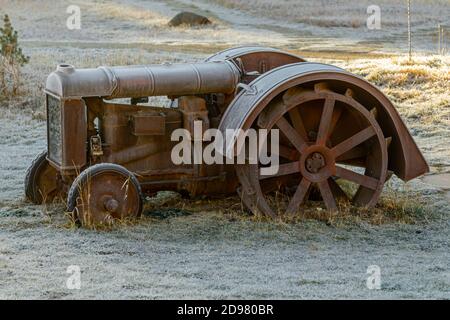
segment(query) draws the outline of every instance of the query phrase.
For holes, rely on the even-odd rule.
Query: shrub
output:
[[[25,56],[18,44],[18,36],[17,31],[13,28],[8,15],[5,15],[3,19],[3,28],[0,28],[0,46],[1,44],[0,53],[0,96],[5,96],[7,97],[17,95],[20,83],[20,68],[29,62],[29,57]]]

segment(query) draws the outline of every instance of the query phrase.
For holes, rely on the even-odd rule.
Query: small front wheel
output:
[[[82,226],[90,228],[113,225],[115,219],[134,218],[139,217],[142,211],[143,201],[143,197],[140,185],[135,176],[125,168],[117,164],[105,163],[101,163],[90,167],[85,170],[74,180],[68,194],[67,204],[69,212],[73,212],[75,216],[80,222]]]
[[[50,165],[46,157],[47,155],[47,151],[43,151],[34,159],[27,171],[24,183],[25,187],[25,192],[26,198],[36,204],[51,203],[57,198],[62,195],[62,191],[58,189],[58,171]]]

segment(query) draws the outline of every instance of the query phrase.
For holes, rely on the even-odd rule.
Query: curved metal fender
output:
[[[302,62],[306,61],[303,58],[296,55],[273,48],[269,47],[257,46],[239,46],[232,48],[226,49],[216,53],[207,58],[205,61],[210,61],[227,60],[236,58],[255,53],[272,54],[289,57],[297,62]]]
[[[317,63],[304,62],[281,66],[266,73],[257,78],[242,90],[238,94],[227,109],[221,121],[219,128],[225,136],[225,129],[241,129],[246,130],[251,127],[258,115],[275,96],[291,87],[311,82],[332,81],[357,92],[357,100],[365,100],[361,104],[365,106],[376,107],[379,115],[379,123],[385,137],[393,137],[389,150],[389,168],[402,180],[407,181],[428,172],[429,168],[423,156],[394,106],[380,90],[362,78],[335,66]],[[230,151],[234,146],[236,135],[232,138],[226,141],[224,153]]]
[[[284,65],[306,61],[304,59],[296,55],[273,48],[258,46],[243,46],[241,47],[237,47],[224,50],[213,55],[206,59],[205,62],[216,61],[229,61],[237,64],[244,73],[248,72],[253,73],[257,76],[271,70]],[[242,79],[242,82],[247,83],[254,79],[252,76],[250,79]]]

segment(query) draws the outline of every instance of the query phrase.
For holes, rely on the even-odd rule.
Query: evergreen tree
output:
[[[0,28],[0,40],[1,48],[0,53],[11,65],[16,63],[22,66],[29,62],[29,58],[22,53],[22,49],[18,45],[18,35],[16,30],[12,26],[9,16],[6,13],[3,19],[4,23],[3,28]]]
[[[29,62],[29,57],[25,56],[18,44],[18,33],[13,28],[8,15],[5,15],[3,19],[3,27],[0,27],[0,98],[5,97],[15,96],[18,92],[20,84],[20,67]]]

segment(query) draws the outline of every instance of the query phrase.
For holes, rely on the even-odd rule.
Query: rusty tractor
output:
[[[374,207],[387,180],[393,173],[406,182],[430,170],[425,160],[394,106],[380,90],[363,79],[335,66],[304,61],[301,57],[275,49],[260,47],[237,47],[220,52],[199,63],[150,65],[80,69],[62,63],[47,79],[45,90],[46,95],[48,148],[36,158],[27,172],[25,190],[27,198],[38,205],[66,196],[68,209],[84,225],[110,223],[119,218],[140,216],[143,206],[143,194],[153,194],[161,190],[172,190],[191,195],[223,195],[238,192],[245,206],[254,213],[271,216],[282,214],[294,215],[302,210],[301,204],[314,196],[329,210],[338,210],[340,200],[359,206]],[[171,160],[171,150],[177,142],[171,140],[171,134],[177,127],[193,131],[194,121],[201,121],[203,130],[214,127],[224,133],[227,129],[279,130],[279,170],[272,175],[260,175],[264,164],[174,164]],[[170,107],[150,106],[148,97],[165,96],[172,100]],[[276,206],[271,199],[275,191],[287,196],[284,207]],[[236,148],[235,139],[226,140],[225,150]]]

